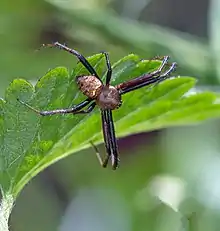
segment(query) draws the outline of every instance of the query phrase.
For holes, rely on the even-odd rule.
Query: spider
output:
[[[77,77],[76,81],[80,91],[87,97],[84,101],[70,108],[45,111],[41,111],[34,108],[28,104],[18,99],[18,101],[41,116],[48,116],[56,114],[66,114],[70,113],[75,114],[86,114],[92,112],[96,105],[100,108],[104,141],[107,154],[104,160],[102,158],[96,146],[91,142],[90,142],[94,149],[100,163],[103,167],[107,167],[110,157],[112,162],[112,169],[115,170],[119,165],[119,156],[117,142],[115,134],[115,130],[113,121],[112,110],[118,109],[122,104],[121,96],[127,93],[143,87],[154,83],[156,84],[168,78],[171,72],[175,70],[176,64],[175,62],[171,64],[167,70],[163,72],[164,69],[168,63],[169,56],[164,56],[160,66],[157,70],[151,72],[119,84],[115,86],[110,85],[112,74],[112,70],[108,53],[106,52],[102,52],[105,56],[107,71],[105,84],[100,78],[95,70],[87,60],[85,57],[75,50],[68,47],[58,42],[50,44],[43,44],[44,47],[54,47],[59,48],[72,54],[77,57],[84,67],[89,71],[90,75],[82,75]]]

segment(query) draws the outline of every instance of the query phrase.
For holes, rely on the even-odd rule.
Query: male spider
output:
[[[108,163],[110,156],[112,161],[112,167],[114,170],[118,167],[119,163],[118,149],[117,144],[112,114],[112,110],[116,109],[120,107],[122,103],[121,99],[121,95],[125,94],[129,92],[151,84],[159,82],[166,79],[169,75],[176,67],[176,63],[172,63],[169,67],[164,73],[163,70],[166,66],[168,62],[169,56],[164,56],[161,64],[159,68],[154,71],[135,78],[119,84],[115,86],[111,86],[110,82],[112,74],[112,70],[108,54],[107,52],[102,52],[105,56],[107,68],[106,82],[104,84],[94,69],[84,56],[83,56],[75,50],[68,47],[58,42],[56,42],[52,44],[42,45],[49,47],[56,47],[64,50],[76,56],[89,72],[91,75],[78,76],[76,81],[80,91],[87,97],[85,100],[77,105],[75,105],[71,108],[64,109],[60,109],[48,111],[40,111],[32,107],[26,103],[18,100],[23,104],[38,114],[43,116],[47,116],[57,114],[65,114],[69,113],[76,114],[83,114],[90,113],[94,109],[96,105],[100,108],[101,112],[102,124],[105,146],[107,154],[106,158],[103,161],[95,145],[91,142],[92,146],[94,147],[99,160],[102,166],[106,167]],[[82,110],[82,109],[88,105],[86,109]]]

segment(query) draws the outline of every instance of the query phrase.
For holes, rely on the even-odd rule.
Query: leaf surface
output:
[[[67,108],[80,102],[86,98],[79,91],[75,82],[76,75],[88,74],[87,70],[78,63],[76,67],[70,74],[65,67],[58,67],[50,71],[38,81],[35,87],[26,81],[21,79],[17,79],[12,82],[7,89],[5,95],[5,100],[0,99],[0,177],[1,187],[3,194],[12,194],[15,198],[27,182],[38,173],[56,161],[90,146],[88,141],[92,140],[97,143],[103,142],[101,127],[100,114],[98,108],[88,115],[56,115],[45,117],[41,117],[17,101],[17,98],[40,110],[48,110],[60,108]],[[191,77],[179,77],[166,80],[156,85],[148,86],[127,94],[123,96],[123,106],[113,112],[117,138],[134,133],[153,130],[173,126],[182,125],[186,125],[200,122],[206,119],[220,116],[220,106],[216,100],[218,97],[215,93],[209,92],[205,92],[189,95],[185,95],[195,84],[196,80]],[[161,61],[152,61],[142,60],[136,55],[131,54],[123,58],[113,65],[112,86],[156,69],[160,65]],[[89,61],[94,67],[100,76],[104,79],[106,71],[105,60],[103,54],[99,54],[89,57]]]

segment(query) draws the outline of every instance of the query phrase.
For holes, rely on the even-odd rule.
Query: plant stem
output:
[[[9,231],[9,229],[8,222],[9,218],[13,205],[14,200],[13,199],[12,195],[8,194],[4,194],[6,195],[3,195],[2,200],[0,206],[0,231]]]

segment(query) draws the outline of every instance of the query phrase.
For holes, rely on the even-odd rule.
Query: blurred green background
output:
[[[102,169],[99,165],[92,150],[87,150],[67,158],[55,164],[37,176],[25,188],[17,200],[10,219],[10,229],[16,231],[50,231],[54,230],[65,231],[112,231],[149,230],[153,231],[196,230],[218,230],[220,223],[220,130],[219,120],[206,122],[202,125],[166,129],[149,133],[136,135],[119,140],[119,147],[121,155],[121,166],[116,172],[109,169]],[[145,59],[158,55],[170,55],[172,59],[178,62],[178,74],[198,77],[198,90],[205,89],[219,91],[220,69],[220,0],[214,0],[96,0],[51,0],[45,1],[21,0],[17,2],[2,0],[0,6],[0,68],[1,72],[0,97],[4,97],[4,91],[13,78],[25,78],[33,83],[51,68],[58,66],[66,66],[71,70],[76,63],[75,58],[64,52],[54,49],[47,49],[37,50],[42,43],[48,43],[58,41],[76,49],[87,56],[103,50],[109,51],[112,62],[116,61],[129,53],[136,53]],[[102,144],[99,150],[105,152]]]

